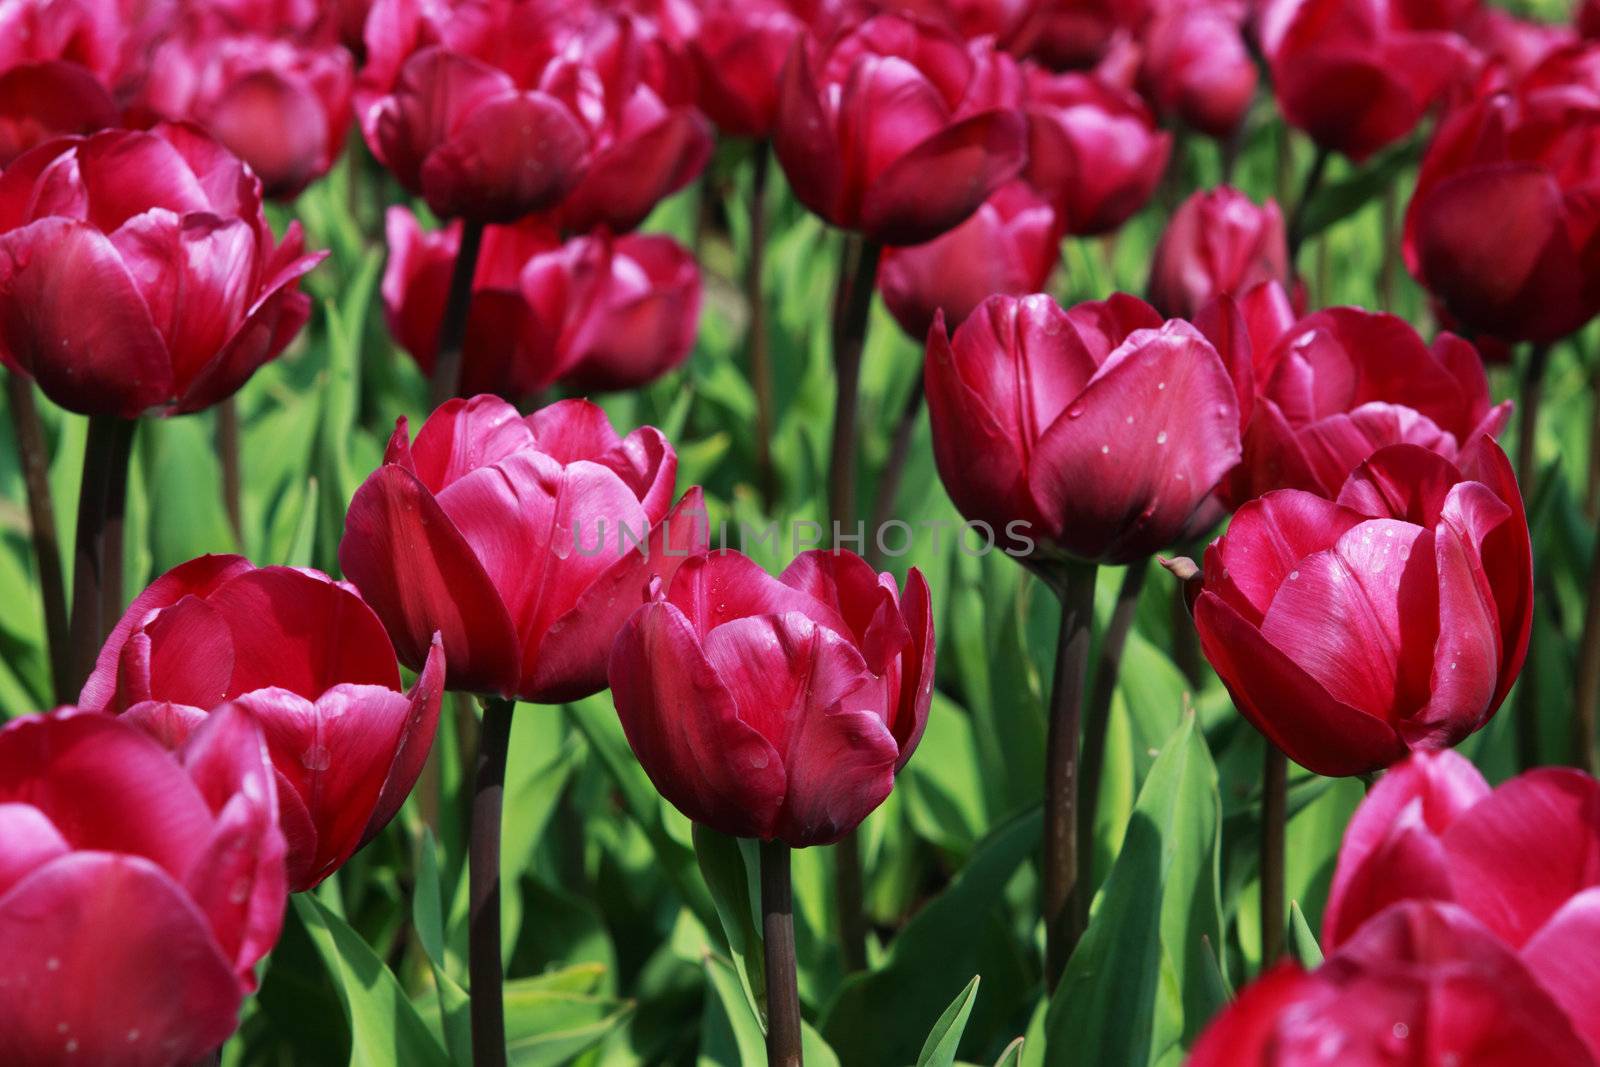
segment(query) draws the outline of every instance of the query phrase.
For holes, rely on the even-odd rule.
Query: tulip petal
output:
[[[77,147],[77,174],[88,197],[88,222],[103,233],[111,234],[131,218],[157,208],[179,216],[195,213],[238,214],[230,210],[219,211],[183,152],[157,132],[141,132],[131,136],[104,136],[88,138]]]
[[[1495,709],[1493,699],[1499,680],[1501,643],[1493,590],[1488,588],[1475,549],[1448,521],[1437,528],[1435,541],[1440,614],[1437,644],[1434,653],[1430,700],[1402,728],[1411,747],[1446,747],[1481,727]],[[1484,488],[1464,485],[1452,490],[1452,496],[1475,487],[1504,513],[1507,509]]]
[[[849,634],[849,626],[832,607],[770,575],[748,557],[738,553],[717,551],[689,559],[679,568],[668,589],[667,599],[681,611],[702,639],[715,628],[734,620],[755,616],[797,613],[838,634]]]
[[[589,401],[573,399],[560,401],[540,409],[526,419],[536,448],[565,465],[578,460],[595,460],[617,451],[622,445],[603,409]]]
[[[1240,991],[1237,1000],[1223,1010],[1199,1037],[1186,1062],[1189,1067],[1238,1067],[1268,1063],[1269,1050],[1275,1047],[1277,1027],[1284,1015],[1318,992],[1316,980],[1307,976],[1297,963],[1285,962],[1277,965]]]
[[[560,205],[559,216],[566,230],[583,233],[603,225],[617,232],[630,232],[642,222],[658,202],[686,185],[702,172],[713,154],[713,137],[709,123],[702,115],[686,107],[669,110],[653,126],[630,133],[599,154],[570,196]]]
[[[1224,682],[1242,714],[1274,744],[1307,769],[1326,776],[1359,774],[1390,765],[1406,754],[1404,743],[1390,724],[1331,695],[1215,593],[1202,592],[1193,609],[1203,651]]]
[[[86,224],[52,216],[0,235],[0,345],[10,361],[35,378],[48,397],[78,413],[136,417],[171,392],[172,371],[165,344],[133,280],[110,240]],[[94,306],[86,310],[72,294],[94,292]]]
[[[973,214],[990,195],[1020,172],[1027,159],[1026,123],[1017,111],[996,109],[972,115],[940,130],[894,161],[866,190],[861,209],[861,228],[869,237],[891,245],[919,244],[946,232]]]
[[[892,712],[889,728],[899,747],[900,753],[895,772],[903,768],[918,746],[926,725],[933,690],[935,667],[935,640],[931,596],[926,580],[917,568],[913,567],[908,572],[900,608],[910,631],[911,642],[902,657],[899,702]]]
[[[1299,444],[1313,472],[1320,492],[1330,496],[1336,494],[1354,470],[1377,450],[1395,444],[1412,444],[1442,454],[1454,454],[1456,440],[1431,420],[1410,407],[1381,402],[1368,402],[1349,411],[1336,413],[1305,426],[1297,434]]]
[[[161,609],[144,629],[131,635],[122,650],[117,703],[124,706],[133,701],[156,700],[209,710],[225,700],[234,665],[234,642],[222,615],[207,602],[190,594],[171,606]]]
[[[779,577],[779,581],[804,592],[832,610],[849,627],[840,634],[850,639],[865,658],[868,668],[875,674],[884,675],[911,639],[911,633],[901,613],[896,590],[860,556],[846,551],[813,550],[798,555]]]
[[[671,499],[676,480],[677,456],[663,434],[654,427],[644,426],[633,431],[616,446],[595,458],[597,463],[611,470],[635,493],[648,520],[653,523],[658,522],[671,506]]]
[[[23,1064],[114,1063],[122,1067],[159,1067],[195,1060],[221,1045],[236,1027],[242,989],[213,939],[205,920],[169,874],[142,857],[77,851],[37,870],[0,899],[0,1032],[6,1035],[7,1058]]]
[[[162,701],[145,701],[132,705],[119,715],[121,721],[138,727],[171,752],[179,749],[198,725],[206,719],[207,711],[198,707]]]
[[[26,802],[0,802],[0,886],[0,898],[23,877],[52,860],[67,853],[72,848],[48,817],[36,807]]]
[[[579,180],[590,138],[574,114],[558,100],[541,92],[518,92],[497,97],[472,108],[451,130],[441,145],[427,156],[420,170],[421,187],[431,209],[442,218],[467,217],[481,222],[508,223],[558,202]]]
[[[1463,474],[1490,488],[1511,510],[1510,518],[1484,535],[1477,547],[1487,587],[1493,590],[1499,614],[1499,632],[1501,637],[1500,678],[1490,705],[1500,706],[1524,665],[1531,631],[1533,608],[1533,580],[1531,539],[1522,497],[1509,461],[1504,452],[1489,437],[1480,437],[1468,445],[1459,457]]]
[[[1452,488],[1462,481],[1462,474],[1451,462],[1432,450],[1409,443],[1381,448],[1351,473],[1336,497],[1340,505],[1373,517],[1392,518],[1425,527],[1437,525]]]
[[[806,35],[800,34],[795,39],[780,76],[776,122],[773,133],[773,147],[797,198],[809,209],[836,225],[849,223],[844,216],[845,174],[832,120],[824,107],[813,69]]]
[[[1288,490],[1270,493],[1241,507],[1216,548],[1221,568],[1207,567],[1207,586],[1215,590],[1236,609],[1258,625],[1271,605],[1272,599],[1302,558],[1333,547],[1345,533],[1363,521],[1360,515],[1310,493]]]
[[[659,793],[690,819],[735,836],[771,838],[786,790],[785,770],[778,751],[756,730],[740,720],[735,702],[702,652],[691,622],[672,604],[657,602],[642,606],[623,627],[610,652],[608,676],[618,714],[629,743]]]
[[[1039,512],[1061,525],[1056,539],[1077,558],[1114,563],[1129,563],[1171,543],[1212,488],[1241,458],[1238,409],[1230,378],[1212,346],[1187,324],[1171,324],[1158,331],[1137,331],[1102,365],[1085,389],[1039,440],[1029,464],[1029,485]]]
[[[1590,889],[1574,896],[1523,946],[1521,959],[1566,1013],[1596,1059],[1600,1062],[1600,957],[1592,949],[1600,940],[1600,889]]]
[[[411,691],[406,696],[408,707],[401,730],[399,745],[381,789],[377,802],[357,845],[357,849],[363,847],[385,828],[400,810],[419,778],[435,741],[443,693],[447,681],[442,638],[436,633],[423,669]]]
[[[1505,783],[1444,831],[1443,840],[1464,905],[1508,944],[1520,948],[1574,894],[1600,884],[1600,783],[1578,771],[1542,767]]]
[[[537,443],[529,425],[513,406],[496,396],[480,395],[467,399],[453,399],[440,406],[424,423],[410,449],[417,476],[430,491],[436,494],[473,470],[491,465]]]

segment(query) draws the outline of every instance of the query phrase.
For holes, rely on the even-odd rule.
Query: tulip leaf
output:
[[[471,1062],[471,1042],[468,994],[447,972],[444,909],[441,897],[441,884],[435,844],[431,830],[425,829],[418,849],[416,883],[413,899],[413,920],[419,941],[429,961],[435,984],[443,1036],[452,1059],[459,1063]]]
[[[1019,963],[1009,926],[1003,918],[1004,889],[1041,841],[1042,813],[1035,808],[998,826],[975,848],[969,860],[940,895],[919,910],[890,945],[886,958],[876,970],[847,978],[822,1022],[823,1035],[853,1063],[889,1064],[914,1062],[924,1040],[929,1006],[950,1002],[961,989],[959,974],[979,974],[996,990],[1011,990]],[[983,1017],[983,1032],[1013,1012],[1016,1003],[995,993],[974,1010]]]
[[[561,988],[559,980],[554,986],[542,977],[509,981],[504,988],[505,1018],[508,1060],[517,1067],[551,1067],[566,1063],[603,1040],[631,1016],[636,1006],[632,1002]],[[558,977],[564,979],[568,972],[557,972]]]
[[[1425,145],[1421,138],[1412,138],[1338,181],[1325,184],[1315,192],[1300,216],[1298,234],[1302,241],[1317,235],[1360,210],[1394,185],[1403,173],[1420,159]]]
[[[1086,929],[1052,998],[1045,1026],[1048,1035],[1042,1063],[1049,1067],[1072,1065],[1138,1066],[1156,1062],[1182,1041],[1193,1036],[1207,1020],[1206,941],[1219,942],[1221,923],[1217,884],[1217,851],[1220,808],[1215,768],[1192,713],[1188,713],[1163,745],[1142,788],[1121,849]]]
[[[993,1067],[1021,1067],[1025,1048],[1025,1038],[1019,1036],[1008,1045]]]
[[[1322,964],[1324,956],[1319,944],[1297,901],[1290,901],[1290,946],[1296,960],[1307,969],[1312,969]]]
[[[724,931],[733,961],[752,1012],[759,1016],[764,1009],[765,995],[764,954],[760,906],[760,864],[759,845],[755,840],[729,837],[696,823],[693,830],[694,847],[701,872],[709,889]]]
[[[955,1061],[956,1050],[965,1031],[978,991],[982,976],[974,976],[958,996],[945,1010],[935,1023],[916,1061],[916,1067],[952,1067]]]
[[[766,1062],[765,1037],[762,1025],[751,1009],[732,964],[718,954],[707,952],[702,963],[712,996],[707,996],[702,1024],[701,1045],[697,1067],[743,1067]],[[806,1067],[839,1067],[839,1059],[823,1037],[808,1023],[802,1021],[802,1051]]]
[[[355,930],[310,895],[301,893],[290,899],[323,961],[342,1002],[351,1031],[350,1067],[448,1067],[450,1061],[404,994],[394,976]]]

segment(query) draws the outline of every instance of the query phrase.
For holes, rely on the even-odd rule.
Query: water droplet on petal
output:
[[[1110,450],[1109,444],[1102,445],[1100,450],[1102,454],[1109,454]]]
[[[1164,445],[1168,439],[1168,435],[1166,431],[1159,431],[1156,437],[1156,441],[1157,445]]]
[[[1292,581],[1298,580],[1299,576],[1298,570],[1293,570],[1288,574],[1288,579]]]
[[[318,771],[327,770],[331,763],[330,752],[326,746],[318,744],[313,744],[302,754],[301,761],[306,770]]]
[[[1066,414],[1069,419],[1076,419],[1081,417],[1085,412],[1085,408],[1083,404],[1079,403],[1074,403],[1067,408]]]

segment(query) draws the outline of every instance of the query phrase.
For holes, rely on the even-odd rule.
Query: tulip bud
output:
[[[1163,322],[1151,307],[1126,295],[1064,311],[1045,295],[1022,298],[994,297],[984,303],[950,338],[938,321],[929,336],[925,378],[935,457],[945,488],[965,517],[1000,529],[1024,522],[1042,550],[1032,564],[1047,570],[1063,557],[1102,563],[1129,563],[1184,537],[1216,483],[1240,458],[1237,399],[1226,368],[1213,346],[1186,322]]]
[[[1222,294],[1239,294],[1265,281],[1287,283],[1289,274],[1288,250],[1282,216],[1274,199],[1259,206],[1235,188],[1223,186],[1194,193],[1182,203],[1170,219],[1154,251],[1148,289],[1150,301],[1166,315],[1193,317],[1206,303]]]
[[[836,37],[816,54],[803,39],[792,48],[781,78],[774,148],[798,200],[828,221],[887,245],[921,244],[953,228],[974,213],[989,195],[1021,170],[1027,155],[1025,124],[1016,106],[1021,86],[1013,63],[982,40],[969,45],[951,32],[891,15],[878,15]]]
[[[170,415],[199,411],[233,394],[260,365],[280,354],[308,318],[310,301],[295,285],[326,253],[305,255],[299,225],[291,223],[282,243],[276,243],[262,211],[261,185],[239,161],[198,129],[184,125],[162,125],[149,132],[116,130],[44,144],[18,158],[0,177],[0,363],[34,377],[48,397],[72,411],[132,418],[154,407]]]
[[[1203,649],[1246,718],[1291,758],[1321,775],[1353,775],[1383,768],[1412,750],[1446,748],[1483,726],[1499,707],[1524,661],[1531,619],[1532,563],[1526,516],[1508,460],[1489,438],[1479,438],[1453,462],[1411,443],[1384,447],[1353,472],[1334,502],[1296,489],[1273,492],[1240,508],[1226,534],[1207,550],[1195,618]]]
[[[1012,182],[998,190],[969,220],[927,244],[886,250],[880,265],[878,287],[888,309],[913,340],[925,340],[937,313],[942,312],[946,322],[955,328],[990,295],[1020,296],[1044,289],[1059,258],[1058,249],[1061,234],[1054,209],[1025,183]]]
[[[1359,162],[1411,132],[1426,113],[1471,66],[1472,50],[1453,31],[1460,15],[1443,8],[1428,14],[1426,4],[1407,4],[1400,0],[1267,0],[1258,16],[1258,35],[1269,64],[1274,91],[1287,122],[1306,132],[1321,148],[1342,153]]]
[[[432,413],[412,443],[404,418],[399,420],[382,466],[355,492],[338,553],[341,567],[384,622],[404,664],[421,667],[434,633],[441,633],[452,688],[547,703],[578,699],[605,688],[606,658],[612,639],[655,577],[668,578],[691,553],[705,551],[709,529],[700,490],[694,487],[672,506],[677,457],[658,430],[646,426],[619,440],[601,409],[583,400],[560,401],[525,418],[495,396],[449,401]]]
[[[304,891],[321,882],[389,823],[414,785],[433,741],[444,681],[442,652],[435,638],[415,688],[402,694],[393,651],[380,621],[354,591],[317,572],[283,567],[256,568],[238,556],[203,556],[170,570],[136,598],[105,644],[80,697],[80,707],[122,715],[174,748],[220,707],[238,707],[251,714],[263,731],[276,774],[291,891]]]
[[[738,552],[715,552],[688,560],[649,604],[637,609],[618,635],[608,663],[611,689],[628,742],[658,790],[688,818],[725,834],[781,841],[793,847],[832,843],[851,831],[886,798],[921,737],[931,698],[935,649],[927,585],[913,567],[902,599],[891,576],[877,574],[852,552],[803,553],[776,579]]]
[[[192,1062],[220,1046],[237,1026],[241,999],[255,988],[254,966],[277,941],[285,909],[284,842],[277,823],[273,776],[261,733],[243,712],[218,715],[195,732],[176,758],[133,726],[103,715],[69,709],[12,720],[0,732],[0,1046],[9,1064],[102,1063],[146,1067]]]
[[[1026,112],[1028,121],[1029,157],[1025,178],[1055,204],[1069,233],[1092,236],[1115,230],[1149,201],[1165,169],[1171,150],[1171,134],[1157,130],[1152,113],[1135,94],[1084,74],[1049,75],[1031,66],[1027,72]]]
[[[1149,97],[1160,114],[1177,118],[1194,129],[1218,139],[1230,138],[1243,122],[1255,93],[1258,77],[1255,63],[1246,48],[1238,19],[1217,3],[1175,6],[1156,18],[1145,31],[1142,79]]]
[[[1590,171],[1573,161],[1593,159],[1600,141],[1600,47],[1590,45],[1556,52],[1527,76],[1513,92],[1492,93],[1449,117],[1441,126],[1424,159],[1406,218],[1404,249],[1412,274],[1443,302],[1451,317],[1467,327],[1509,341],[1551,342],[1578,330],[1600,309],[1600,235],[1585,207]]]

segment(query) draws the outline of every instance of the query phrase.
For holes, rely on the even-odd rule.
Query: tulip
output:
[[[1581,0],[1575,18],[1577,31],[1582,38],[1592,40],[1600,37],[1600,0]]]
[[[875,573],[860,557],[846,551],[804,553],[775,579],[739,553],[718,551],[687,561],[625,622],[610,653],[609,680],[626,738],[659,792],[688,818],[723,833],[803,847],[839,841],[885,800],[922,735],[931,698],[935,649],[927,584],[913,567],[902,598],[891,575]]]
[[[1290,758],[1321,775],[1355,775],[1386,767],[1414,749],[1436,749],[1454,744],[1486,723],[1504,699],[1524,661],[1531,619],[1532,565],[1527,521],[1509,462],[1491,439],[1479,438],[1452,462],[1420,445],[1400,444],[1381,449],[1353,472],[1334,502],[1300,490],[1275,491],[1240,508],[1225,535],[1208,548],[1194,615],[1203,650],[1247,719]]]
[[[731,136],[764,139],[770,136],[777,118],[779,74],[795,42],[804,38],[808,26],[786,0],[707,0],[699,32],[688,43],[698,79],[700,107],[722,132]]]
[[[1156,110],[1218,140],[1231,137],[1243,122],[1254,96],[1258,78],[1256,66],[1245,45],[1239,19],[1217,2],[1177,5],[1156,17],[1142,35],[1145,49],[1142,80]]]
[[[1233,187],[1222,186],[1192,194],[1173,214],[1154,251],[1148,287],[1151,302],[1165,314],[1190,318],[1217,295],[1241,293],[1265,281],[1288,282],[1289,257],[1282,215],[1274,199],[1259,206]]]
[[[321,882],[388,825],[414,784],[433,742],[443,685],[443,656],[436,641],[431,647],[419,681],[410,693],[403,693],[392,647],[379,619],[352,589],[319,573],[283,567],[256,568],[239,556],[204,556],[169,570],[136,598],[103,647],[78,703],[81,708],[123,715],[173,748],[220,708],[237,706],[250,712],[263,730],[275,770],[291,892],[307,890]]]
[[[1506,73],[1513,80],[1521,79],[1551,54],[1576,42],[1579,35],[1573,26],[1545,23],[1520,18],[1506,11],[1486,6],[1479,9],[1470,16],[1462,29],[1467,40],[1486,57],[1503,65]]]
[[[154,407],[170,415],[198,411],[232,395],[259,366],[278,355],[305,323],[311,302],[295,285],[325,254],[304,254],[299,225],[292,222],[282,243],[275,243],[262,209],[260,184],[237,159],[199,130],[185,125],[161,125],[148,132],[116,130],[44,144],[20,157],[0,177],[0,362],[34,377],[47,396],[70,411],[132,418]]]
[[[1053,70],[1080,70],[1094,67],[1116,48],[1119,40],[1130,29],[1142,23],[1148,14],[1148,5],[1142,0],[1039,0],[1013,46],[1021,54],[1026,54]]]
[[[149,71],[150,54],[157,41],[168,32],[176,15],[175,0],[9,0],[0,6],[0,72],[25,63],[60,60],[85,68],[118,100],[136,89]]]
[[[1491,406],[1488,382],[1482,361],[1471,344],[1451,334],[1441,333],[1430,348],[1402,318],[1348,307],[1319,311],[1264,338],[1259,330],[1234,331],[1233,337],[1247,347],[1261,344],[1260,356],[1243,353],[1232,358],[1252,367],[1254,395],[1243,431],[1243,460],[1218,489],[1231,509],[1275,489],[1294,487],[1333,500],[1351,472],[1381,447],[1402,443],[1421,445],[1454,462],[1464,446],[1484,436],[1497,437],[1511,415],[1510,401]],[[1249,294],[1256,303],[1264,296],[1278,310],[1289,305],[1277,283],[1266,283],[1270,290]],[[1221,351],[1226,342],[1211,334]]]
[[[15,719],[0,730],[0,1023],[0,1053],[8,1064],[113,1063],[127,1067],[158,1067],[195,1061],[220,1046],[236,1027],[242,998],[255,989],[254,965],[276,943],[285,910],[284,843],[277,825],[273,780],[263,740],[245,712],[219,715],[196,731],[175,758],[140,731],[109,716],[70,710]]]
[[[1027,113],[1030,155],[1025,178],[1054,203],[1068,231],[1081,236],[1113,232],[1149,201],[1165,169],[1171,151],[1171,135],[1156,129],[1154,117],[1136,95],[1086,74],[1049,75],[1035,67],[1027,69]]]
[[[118,117],[116,105],[98,79],[84,68],[73,63],[58,61],[20,64],[0,72],[0,168],[7,166],[18,156],[37,145],[60,136],[87,134],[116,124]]]
[[[1012,52],[1041,5],[1040,0],[888,0],[881,7],[945,26],[967,39],[992,38],[998,46]]]
[[[1025,183],[1013,182],[999,189],[971,218],[954,229],[924,245],[886,250],[880,265],[878,287],[887,308],[913,340],[925,340],[938,312],[953,329],[988,297],[997,294],[1020,296],[1044,289],[1058,260],[1059,228],[1055,210]]]
[[[268,196],[289,200],[330,169],[344,145],[350,121],[350,105],[354,68],[350,54],[339,45],[254,34],[218,34],[203,23],[171,38],[157,50],[153,73],[141,96],[141,105],[155,114],[172,119],[189,119],[203,126],[256,171]]]
[[[579,699],[605,688],[607,651],[618,629],[643,598],[652,578],[668,578],[690,553],[704,550],[708,533],[700,489],[693,488],[671,507],[677,457],[659,430],[646,426],[619,440],[600,408],[583,400],[561,401],[524,418],[497,397],[482,396],[445,403],[426,420],[413,445],[403,416],[388,446],[384,464],[363,483],[351,502],[339,551],[341,568],[384,622],[404,664],[420,668],[435,631],[441,634],[452,688],[548,703]]]
[[[1322,149],[1343,153],[1358,163],[1410,133],[1457,79],[1470,70],[1471,47],[1453,31],[1457,14],[1442,8],[1428,17],[1425,4],[1405,4],[1397,0],[1267,0],[1258,17],[1258,34],[1267,59],[1278,104],[1288,122],[1307,133]]]
[[[477,266],[463,352],[463,389],[512,396],[536,395],[559,378],[579,389],[623,389],[643,385],[683,362],[694,348],[700,301],[700,272],[690,252],[664,235],[628,235],[615,239],[603,232],[561,243],[555,233],[536,219],[514,225],[487,227]],[[460,224],[425,234],[407,209],[393,206],[388,212],[389,259],[381,291],[391,332],[427,374],[433,369],[446,293],[460,242]]]
[[[1600,49],[1585,46],[1553,53],[1512,91],[1493,93],[1453,114],[1442,124],[1424,158],[1406,218],[1404,251],[1411,273],[1443,303],[1450,316],[1468,328],[1505,340],[1549,343],[1577,330],[1600,310],[1600,229],[1587,205],[1600,174],[1590,163],[1600,142]]]
[[[1063,559],[1102,563],[1130,563],[1190,534],[1192,521],[1217,482],[1240,458],[1238,401],[1226,367],[1212,344],[1185,322],[1163,320],[1150,306],[1124,295],[1064,311],[1045,295],[990,298],[949,337],[938,322],[929,336],[925,380],[937,468],[953,501],[967,518],[1004,530],[1019,522],[1039,544],[1033,564],[1049,572]]]
[[[1518,957],[1466,912],[1452,905],[1411,901],[1386,910],[1315,971],[1308,974],[1292,963],[1281,965],[1253,984],[1203,1033],[1188,1060],[1188,1067],[1295,1067],[1336,1062],[1343,1067],[1514,1067],[1534,1063],[1556,1067],[1593,1067],[1595,1061],[1578,1028],[1598,1015],[1592,1001],[1572,1013]]]
[[[859,231],[870,241],[890,245],[921,244],[951,229],[973,214],[996,189],[1019,173],[1027,158],[1026,127],[1016,105],[1021,90],[1014,64],[981,41],[969,45],[949,31],[890,15],[877,15],[834,38],[814,54],[804,41],[795,44],[781,75],[774,148],[798,200],[836,227]]]

